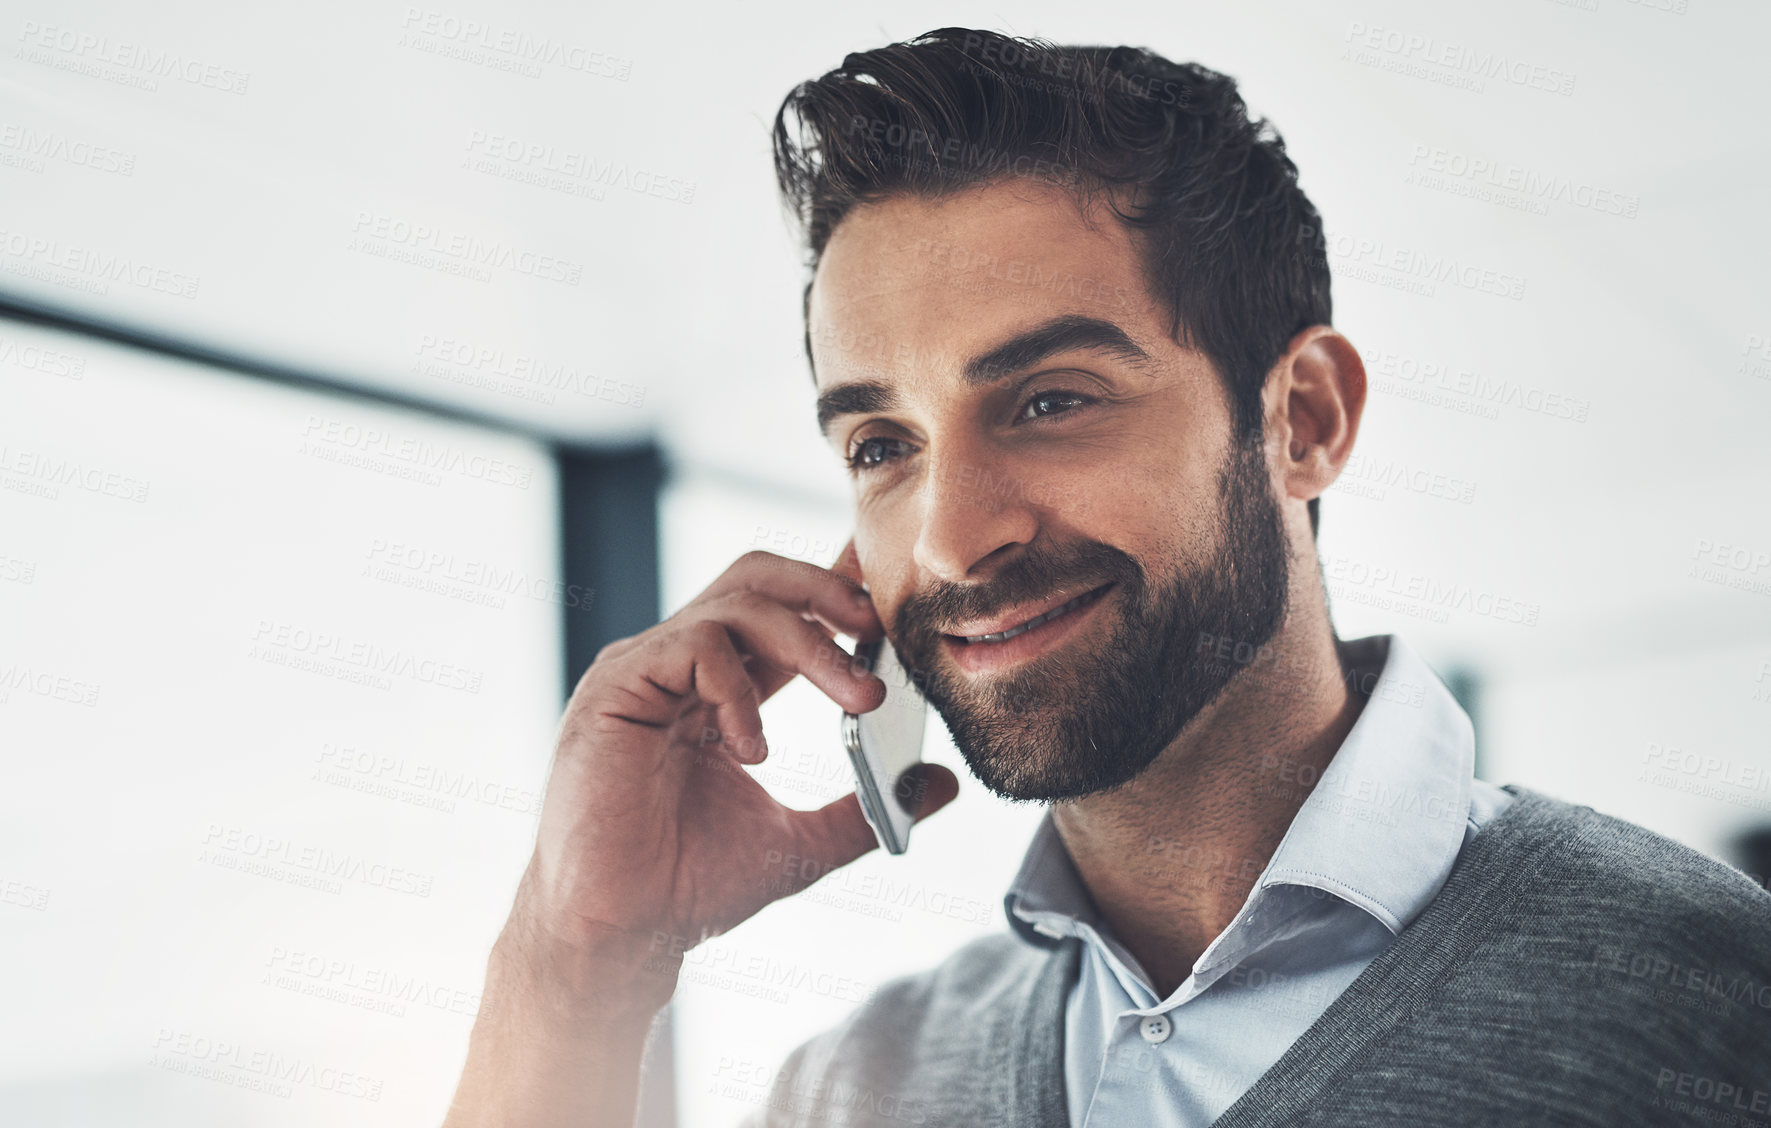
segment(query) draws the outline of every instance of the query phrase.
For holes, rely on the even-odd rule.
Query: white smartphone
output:
[[[842,721],[842,739],[857,776],[857,790],[864,814],[882,848],[895,855],[906,852],[914,808],[921,797],[903,774],[920,761],[927,714],[927,702],[887,640],[883,638],[871,643],[857,643],[854,664],[867,668],[886,683],[886,701],[877,709],[859,715],[845,712]]]

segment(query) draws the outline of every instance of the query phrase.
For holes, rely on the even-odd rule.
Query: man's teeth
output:
[[[1077,597],[1047,612],[1037,616],[1011,629],[1001,632],[976,636],[962,636],[968,644],[984,642],[999,642],[1016,636],[1041,624],[1076,608],[1091,599],[1096,593],[1091,591]]]

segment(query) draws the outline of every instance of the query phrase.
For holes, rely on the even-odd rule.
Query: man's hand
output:
[[[606,646],[579,681],[564,713],[532,858],[489,970],[486,999],[449,1124],[497,1123],[521,1106],[525,1123],[630,1123],[639,1049],[648,1022],[674,990],[683,952],[876,847],[853,792],[814,811],[795,811],[774,800],[744,769],[767,758],[758,706],[795,677],[802,675],[849,712],[868,712],[884,703],[885,686],[833,641],[837,633],[866,640],[884,633],[871,601],[860,587],[852,540],[832,570],[764,552],[746,554],[686,607],[644,633]],[[943,806],[957,794],[957,779],[944,767],[924,765],[920,818]],[[789,870],[771,870],[768,858],[796,857]]]
[[[810,563],[756,551],[740,559],[687,606],[654,628],[605,648],[580,681],[565,712],[523,907],[538,927],[572,949],[617,941],[645,948],[654,969],[658,936],[677,951],[728,930],[779,897],[810,884],[801,869],[820,874],[855,860],[876,845],[853,792],[815,811],[799,812],[779,804],[741,766],[763,762],[767,753],[758,707],[796,675],[804,676],[848,712],[864,713],[882,705],[886,687],[834,641],[834,633],[872,640],[884,631],[867,594],[852,579]],[[957,789],[930,781],[923,814],[945,804]],[[815,864],[771,872],[765,859],[791,855]],[[840,755],[832,726],[832,755]]]

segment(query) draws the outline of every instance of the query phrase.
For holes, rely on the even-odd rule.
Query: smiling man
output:
[[[852,712],[879,707],[884,685],[851,665],[833,636],[891,637],[983,787],[1048,809],[1004,902],[1009,929],[966,945],[934,969],[887,983],[845,1021],[789,1056],[757,1124],[1138,1125],[1681,1123],[1771,1100],[1771,897],[1739,873],[1635,826],[1536,793],[1474,780],[1472,725],[1440,681],[1400,637],[1336,638],[1316,557],[1317,501],[1352,455],[1367,388],[1358,352],[1332,327],[1322,227],[1277,136],[1250,117],[1229,78],[1132,48],[1073,48],[947,28],[867,53],[791,93],[775,126],[780,185],[809,236],[806,330],[821,429],[853,478],[856,537],[833,571],[755,552],[663,624],[602,651],[568,703],[533,859],[495,952],[450,1124],[629,1124],[647,1024],[674,990],[683,952],[874,846],[854,795],[807,813],[781,807],[742,769],[767,757],[757,705],[800,674]],[[956,794],[953,774],[935,767],[898,793],[926,816]]]
[[[1095,794],[1138,777],[1232,678],[1234,666],[1195,658],[1200,639],[1232,639],[1268,654],[1312,656],[1322,672],[1324,702],[1336,698],[1332,637],[1321,598],[1282,636],[1297,554],[1312,544],[1302,503],[1320,491],[1350,447],[1365,387],[1358,357],[1342,338],[1323,327],[1301,331],[1274,392],[1285,403],[1271,441],[1311,453],[1272,475],[1260,424],[1245,432],[1209,359],[1168,339],[1166,311],[1149,298],[1099,316],[1060,289],[1010,284],[980,293],[955,292],[951,277],[927,269],[931,249],[961,246],[985,262],[1036,261],[1046,277],[1100,277],[1119,292],[1142,293],[1138,252],[1124,228],[1083,212],[1065,189],[1009,182],[934,201],[902,197],[854,208],[824,251],[808,308],[821,424],[855,477],[858,558],[891,636],[981,781],[1007,798],[1052,801]],[[915,359],[879,367],[818,343],[832,326]],[[1277,488],[1299,496],[1289,535],[1273,496]],[[1307,602],[1316,579],[1300,554],[1299,602]]]

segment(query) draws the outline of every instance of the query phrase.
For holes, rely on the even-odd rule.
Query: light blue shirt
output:
[[[1158,1128],[1206,1128],[1253,1084],[1438,893],[1464,844],[1513,797],[1473,776],[1474,740],[1472,722],[1432,670],[1397,636],[1381,635],[1342,644],[1356,689],[1370,694],[1354,725],[1320,778],[1275,756],[1262,761],[1273,786],[1294,790],[1314,785],[1238,914],[1195,961],[1191,975],[1165,999],[1158,999],[1147,975],[1101,919],[1047,811],[1004,902],[1009,922],[1029,943],[1046,944],[1073,934],[1085,942],[1079,976],[1068,996],[1065,1020],[1065,1075],[1072,1128],[1136,1125]],[[1188,845],[1184,815],[1176,816],[1176,840],[1151,843],[1179,869],[1201,867],[1234,881],[1240,864]]]

